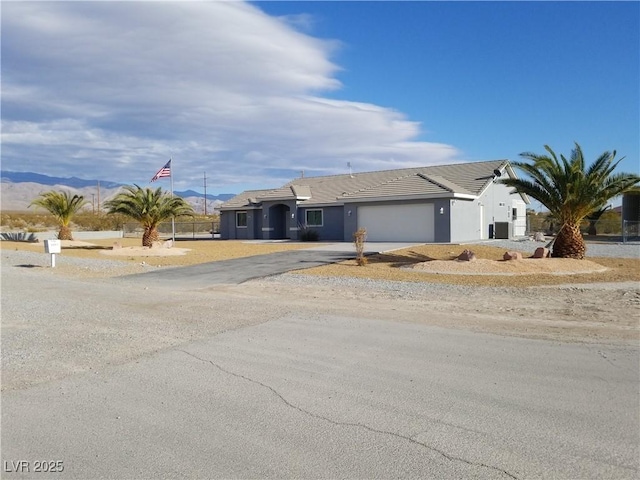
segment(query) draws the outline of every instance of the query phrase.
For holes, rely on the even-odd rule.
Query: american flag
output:
[[[160,178],[166,177],[170,177],[171,175],[171,158],[153,177],[150,182],[154,182]]]

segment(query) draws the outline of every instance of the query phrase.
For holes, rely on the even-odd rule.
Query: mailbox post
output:
[[[55,268],[55,253],[61,253],[61,241],[56,239],[57,240],[45,240],[44,243],[45,249],[45,253],[49,253],[51,256],[51,268]]]

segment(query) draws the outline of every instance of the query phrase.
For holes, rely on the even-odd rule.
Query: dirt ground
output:
[[[474,262],[461,262],[454,259],[466,247],[453,245],[425,245],[369,257],[369,265],[359,268],[352,259],[343,263],[299,271],[293,274],[318,276],[318,282],[291,282],[275,279],[253,281],[248,284],[211,287],[200,292],[216,298],[216,302],[259,306],[259,310],[280,309],[283,298],[287,298],[286,308],[309,313],[355,314],[372,318],[423,323],[450,328],[461,328],[484,332],[565,341],[637,344],[640,339],[640,259],[592,258],[588,260],[548,259],[525,259],[517,261],[502,261],[504,250],[484,245],[474,245],[473,249],[479,259]],[[65,266],[63,258],[59,261],[55,274],[71,278],[98,277],[105,281],[111,277],[143,271],[150,266],[164,268],[308,247],[305,243],[250,243],[238,241],[182,241],[172,248],[142,248],[137,239],[121,239],[119,248],[113,249],[114,241],[64,242],[62,255],[109,260],[123,260],[122,266],[101,271],[86,271],[79,267]],[[410,282],[411,287],[400,293],[374,283],[321,282],[325,277]],[[42,244],[3,242],[0,249],[43,251]]]

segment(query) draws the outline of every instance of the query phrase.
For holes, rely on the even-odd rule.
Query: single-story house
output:
[[[637,187],[632,190],[622,195],[621,215],[623,238],[624,241],[635,240],[640,236],[640,187]]]
[[[318,231],[320,240],[351,241],[353,233],[360,227],[367,229],[367,241],[391,241],[433,243],[458,242],[494,238],[509,238],[526,235],[526,205],[529,199],[496,181],[505,175],[516,177],[508,160],[489,161],[314,177],[300,177],[276,189],[245,191],[221,205],[221,239],[298,239],[302,227]]]

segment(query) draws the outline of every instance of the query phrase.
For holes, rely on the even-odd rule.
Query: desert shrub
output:
[[[74,224],[77,225],[78,229],[93,231],[120,230],[123,224],[126,220],[124,216],[120,214],[111,214],[109,215],[103,212],[91,213],[93,212],[87,212],[85,213],[80,213],[74,217]]]
[[[353,234],[353,238],[356,251],[356,262],[358,266],[365,266],[367,263],[367,259],[364,255],[364,250],[366,238],[366,229],[360,228]]]
[[[20,232],[6,232],[0,234],[0,238],[3,240],[19,242],[26,242],[33,243],[38,242],[38,240],[34,233]]]
[[[319,232],[305,225],[299,225],[300,233],[300,237],[299,235],[301,241],[306,242],[318,241],[320,237]]]

